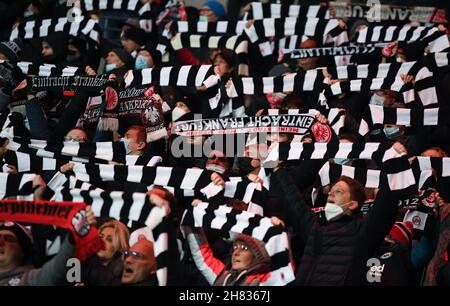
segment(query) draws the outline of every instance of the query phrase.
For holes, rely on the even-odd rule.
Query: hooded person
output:
[[[270,264],[271,260],[265,248],[265,244],[264,242],[244,234],[240,234],[235,240],[233,244],[231,259],[231,266],[229,270],[225,270],[219,275],[214,283],[215,286],[237,286],[241,285],[254,286],[258,285],[260,281],[256,278],[251,277],[260,274],[264,274],[270,272]]]
[[[214,286],[257,286],[264,282],[271,272],[271,259],[266,250],[264,242],[244,234],[238,234],[234,240],[231,255],[231,264],[226,264],[217,258],[213,252],[204,230],[200,228],[194,229],[188,226],[183,226],[183,230],[187,239],[192,256],[197,267],[209,283]],[[194,200],[192,206],[196,205]]]
[[[16,87],[22,74],[20,68],[18,68],[16,64],[18,61],[20,59],[23,47],[23,43],[21,39],[17,38],[12,41],[0,42],[0,60],[6,61],[0,64],[0,110],[2,110],[5,106],[9,104],[10,100],[10,94],[12,90]]]
[[[226,14],[224,6],[219,2],[217,1],[208,1],[204,3],[200,9],[199,12],[200,18],[199,16],[200,21],[216,22],[216,21],[224,19],[224,18]]]
[[[17,38],[11,41],[1,42],[0,45],[0,60],[6,60],[11,62],[14,64],[18,62],[20,58],[23,47],[23,43],[21,39]]]
[[[54,32],[48,35],[46,38],[42,39],[41,47],[42,49],[41,54],[41,58],[43,63],[52,64],[61,64],[65,63],[68,52],[68,41],[69,43],[68,37],[66,33],[59,31],[61,32]]]
[[[131,54],[136,51],[141,47],[145,45],[148,42],[149,38],[146,32],[143,30],[139,28],[134,27],[130,27],[124,31],[121,40],[122,45],[125,51]]]
[[[87,48],[87,42],[83,39],[79,37],[70,37],[69,40],[68,49],[68,53],[66,59],[66,64],[70,66],[76,66],[80,67],[83,66],[84,60],[84,55],[86,54]]]
[[[117,76],[117,80],[119,84],[123,82],[124,75],[127,71],[133,67],[133,59],[131,55],[122,48],[114,48],[107,53],[106,59],[106,64],[104,70],[105,73],[113,73]]]
[[[140,47],[137,51],[137,55],[134,62],[134,69],[138,70],[157,67],[161,65],[161,53],[155,49],[153,47],[151,44],[147,44],[144,46]]]

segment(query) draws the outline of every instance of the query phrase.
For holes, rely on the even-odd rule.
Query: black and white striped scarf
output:
[[[236,61],[239,75],[249,75],[248,60],[248,41],[241,36],[235,35],[226,35],[215,36],[199,35],[187,33],[177,33],[173,38],[170,45],[172,50],[179,50],[183,48],[202,48],[215,49],[215,48],[232,50],[236,55]]]
[[[424,67],[422,62],[411,61],[413,62],[397,63],[367,64],[361,65],[352,65],[333,67],[327,67],[327,71],[331,74],[333,78],[341,80],[352,79],[364,79],[387,78],[389,77],[394,78],[398,78],[402,74],[407,74],[415,76]],[[320,70],[323,68],[317,68]]]
[[[314,116],[308,113],[300,113],[293,115],[288,114],[278,115],[260,116],[256,117],[220,118],[197,120],[185,121],[180,121],[173,125],[172,134],[184,136],[207,135],[249,133],[272,132],[303,134],[307,133],[312,127],[315,120]]]
[[[405,62],[407,63],[353,65],[327,68],[327,71],[335,78],[341,80],[351,80],[348,82],[339,82],[332,85],[325,91],[325,96],[334,95],[339,95],[343,93],[356,92],[369,92],[374,90],[387,89],[402,93],[405,103],[410,103],[416,101],[414,90],[415,89],[421,104],[425,106],[429,106],[438,103],[438,99],[435,84],[435,74],[426,66],[424,66],[424,62]],[[414,85],[410,84],[404,84],[401,78],[402,74],[412,75],[415,79]]]
[[[196,207],[187,209],[183,216],[181,228],[186,239],[192,239],[185,229],[186,227],[195,228],[207,228],[219,230],[223,237],[229,237],[235,234],[246,234],[264,242],[266,251],[271,258],[271,270],[269,278],[260,284],[264,286],[281,286],[292,282],[295,278],[290,252],[288,236],[282,229],[274,226],[269,218],[259,216],[249,212],[236,210],[226,206],[216,206],[206,203],[200,203]]]
[[[259,184],[246,181],[241,178],[231,179],[225,183],[224,187],[215,184],[211,182],[211,172],[206,170],[190,168],[154,167],[134,166],[103,165],[81,164],[76,164],[73,170],[77,179],[94,184],[97,182],[109,182],[107,181],[140,183],[147,186],[154,185],[165,187],[171,187],[177,189],[198,191],[208,198],[215,196],[223,191],[223,196],[229,198],[237,198],[241,199],[247,203],[251,202],[262,207],[265,205],[261,202],[264,196],[265,191],[261,189]]]
[[[389,42],[395,41],[404,42],[410,42],[419,40],[423,42],[428,43],[431,53],[440,52],[450,47],[450,45],[447,34],[441,31],[436,27],[426,27],[396,26],[369,25],[358,32],[356,40],[357,43],[366,43]]]
[[[150,2],[144,3],[138,0],[103,0],[99,1],[91,0],[81,0],[80,3],[80,8],[83,12],[87,11],[98,10],[111,10],[128,11],[137,12],[139,16],[139,27],[148,32],[152,32],[153,28]]]
[[[307,113],[314,115],[320,113],[327,118],[329,122],[329,126],[334,130],[337,135],[339,135],[341,131],[345,124],[345,111],[338,108],[331,108],[324,110],[320,111],[313,109],[309,109]],[[289,109],[285,110],[275,109],[268,109],[268,115],[273,116],[271,115],[289,114],[294,115],[302,113],[299,109]]]
[[[62,31],[73,36],[77,36],[82,34],[91,39],[96,43],[100,43],[101,29],[97,21],[86,16],[80,16],[81,20],[80,22],[76,21],[70,22],[67,17],[37,20],[30,20],[20,24],[12,30],[9,40],[13,40],[17,38],[29,39],[47,37],[50,33]]]
[[[232,98],[244,94],[249,95],[264,94],[278,92],[297,92],[311,91],[320,92],[325,87],[324,82],[324,78],[322,72],[317,70],[308,70],[304,75],[299,73],[294,73],[283,76],[275,77],[237,77],[232,79],[232,86],[227,91],[228,96]]]
[[[318,189],[338,180],[340,176],[346,176],[356,180],[363,186],[367,188],[380,188],[380,181],[381,171],[373,169],[360,168],[328,162],[326,162],[318,172],[319,180],[313,190],[313,203]],[[450,177],[450,158],[438,158],[416,157],[411,165],[412,170],[417,183],[417,190],[423,189],[427,181],[432,175],[433,169],[438,177]],[[433,160],[433,166],[431,163]]]
[[[16,64],[18,68],[20,68],[23,74],[31,76],[31,75],[38,76],[72,76],[83,73],[79,67],[67,66],[60,66],[52,64],[44,64],[38,65],[34,63],[30,62],[21,61]],[[6,62],[4,60],[0,60],[0,63]]]
[[[328,7],[323,5],[291,5],[284,3],[269,3],[251,2],[250,5],[250,11],[248,12],[247,19],[251,19],[258,20],[268,18],[284,18],[288,17],[303,18],[313,18],[330,19],[331,17],[329,13]]]
[[[28,172],[37,173],[41,171],[46,171],[59,170],[59,167],[69,162],[80,163],[89,163],[88,159],[60,155],[55,158],[50,158],[38,156],[36,153],[34,154],[13,151],[9,150],[4,154],[3,159],[4,162],[3,171],[6,172],[6,165],[11,165],[15,166],[18,172]],[[132,166],[142,165],[143,166],[153,167],[162,162],[162,156],[134,155],[125,155],[125,165]],[[101,160],[96,161],[102,164],[107,163],[107,161]]]
[[[33,180],[36,176],[36,174],[21,174],[23,173],[16,174],[12,174],[0,172],[0,199],[6,199],[10,198],[24,200],[33,200],[34,197],[33,192]]]
[[[126,87],[153,84],[157,84],[161,86],[201,86],[204,81],[210,76],[214,74],[214,67],[211,65],[207,65],[193,66],[187,65],[185,66],[173,66],[157,68],[148,68],[137,71],[130,70],[125,80]]]
[[[120,163],[125,163],[126,157],[126,150],[123,142],[107,142],[85,143],[69,142],[55,143],[51,143],[44,140],[30,139],[32,140],[25,140],[15,137],[13,138],[9,138],[8,149],[13,151],[26,153],[42,157],[53,158],[57,158],[62,155],[63,156],[76,157],[82,158],[80,160],[72,159],[73,161],[86,162],[94,162],[114,161]]]
[[[339,174],[348,176],[357,180],[361,180],[361,184],[369,188],[378,188],[381,184],[381,180],[386,177],[389,188],[391,192],[396,194],[401,197],[406,198],[418,191],[418,185],[412,169],[406,156],[398,154],[393,148],[387,150],[382,158],[382,169],[378,172],[374,170],[366,169],[358,169],[353,167],[336,165],[339,167],[335,167],[335,164],[327,163],[323,166],[319,173],[321,179],[321,183],[323,186],[332,182],[340,178],[331,176]],[[314,199],[315,190],[313,190],[313,201]],[[330,173],[330,168],[333,171]]]
[[[170,221],[166,217],[167,213],[163,207],[156,206],[149,201],[149,197],[144,193],[130,193],[114,191],[112,192],[107,192],[96,190],[87,190],[60,188],[55,193],[55,201],[62,199],[69,201],[77,202],[82,201],[87,204],[91,205],[92,211],[96,217],[107,217],[119,220],[130,227],[135,223],[146,226],[146,230],[151,231],[154,241],[154,249],[157,265],[157,276],[160,286],[165,286],[167,283],[167,267],[169,266],[168,247],[168,240],[167,227],[170,226]]]
[[[420,176],[420,181],[423,182],[432,174],[435,174],[438,179],[446,178],[450,178],[450,158],[446,157],[441,158],[437,157],[428,157],[418,156],[413,159],[412,163],[412,167],[415,172],[415,176]]]
[[[339,26],[339,21],[336,19],[330,19],[328,20],[316,18],[307,18],[305,19],[288,17],[284,19],[274,19],[272,18],[257,20],[248,28],[244,28],[244,31],[252,43],[258,42],[265,38],[273,37],[278,38],[287,37],[293,35],[303,35],[309,37],[314,37],[322,43],[329,41],[348,41],[348,35],[346,31]]]
[[[284,57],[293,60],[291,59],[296,59],[316,57],[331,56],[338,56],[360,54],[367,54],[372,53],[376,51],[382,51],[379,49],[383,47],[387,44],[366,44],[364,45],[350,45],[331,47],[314,48],[304,49],[292,49],[294,50],[284,49],[283,53],[288,55]]]
[[[329,7],[334,8],[336,18],[349,18],[366,19],[379,22],[386,21],[395,21],[414,22],[427,23],[431,22],[438,23],[447,23],[445,16],[445,10],[434,7],[413,6],[415,7],[397,5],[393,6],[386,4],[382,4],[369,1],[367,5],[354,3],[342,2],[329,2]]]
[[[392,152],[391,145],[386,143],[368,142],[363,144],[345,143],[340,143],[336,141],[333,141],[328,143],[308,143],[288,142],[277,144],[271,148],[271,150],[263,164],[264,167],[270,168],[279,161],[299,160],[308,159],[348,158],[374,160],[380,161],[388,156],[389,152]]]
[[[380,78],[375,79],[360,79],[337,82],[325,88],[324,94],[327,99],[344,94],[359,92],[368,93],[372,91],[383,90],[390,90],[401,93],[406,104],[416,102],[414,87],[413,83],[404,83],[402,79]],[[435,96],[427,96],[427,100],[423,101],[421,100],[422,104],[427,105],[433,104],[438,102],[431,103],[431,102]]]
[[[375,124],[389,124],[409,126],[419,127],[422,126],[435,126],[444,124],[450,122],[449,117],[449,110],[446,108],[433,108],[419,109],[415,108],[411,109],[403,108],[395,108],[373,105],[369,105],[361,120],[359,128],[359,134],[364,136],[372,129]]]
[[[438,74],[441,68],[444,68],[450,65],[450,53],[446,52],[438,52],[436,53],[431,53],[426,56],[423,60],[424,65],[429,68],[431,72]]]
[[[268,18],[259,20],[255,20],[254,24],[247,28],[244,21],[239,21],[236,25],[232,24],[227,21],[209,22],[198,21],[200,22],[179,21],[172,24],[171,31],[177,33],[206,34],[210,35],[219,34],[235,34],[240,35],[245,32],[252,43],[259,42],[266,38],[273,37],[278,38],[287,37],[293,35],[313,37],[317,37],[320,42],[325,43],[330,39],[333,41],[348,41],[348,35],[339,25],[339,21],[336,19],[325,20],[317,18],[293,18],[289,17],[284,19],[280,19]],[[160,44],[165,45],[171,37],[168,30],[165,35],[166,39]],[[164,53],[165,49],[162,45],[160,51]]]

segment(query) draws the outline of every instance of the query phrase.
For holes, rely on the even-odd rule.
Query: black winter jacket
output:
[[[292,178],[286,170],[282,168],[274,173],[279,182],[283,192],[285,205],[289,216],[289,220],[302,244],[306,245],[296,276],[296,283],[300,285],[365,285],[366,264],[368,259],[372,256],[392,227],[396,219],[398,211],[396,201],[384,180],[374,204],[368,216],[364,219],[354,216],[344,216],[337,220],[330,222],[315,218],[309,207],[303,200]]]

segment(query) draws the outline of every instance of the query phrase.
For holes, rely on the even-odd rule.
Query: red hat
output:
[[[402,244],[405,246],[409,246],[413,236],[413,226],[412,222],[408,221],[404,222],[396,222],[390,232],[390,236],[397,242]]]

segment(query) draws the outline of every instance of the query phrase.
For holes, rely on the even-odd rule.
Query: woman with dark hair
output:
[[[203,115],[208,118],[229,117],[227,116],[238,117],[246,116],[243,98],[242,96],[231,98],[228,96],[227,91],[231,83],[230,84],[231,79],[237,76],[237,64],[235,59],[236,55],[233,51],[223,49],[215,53],[212,58],[214,66],[215,76],[220,79],[218,83],[220,87],[220,95],[215,94],[211,97],[210,90],[217,92],[217,88],[213,87],[208,90],[203,86],[196,88],[200,91],[203,91],[202,95],[203,97]]]

